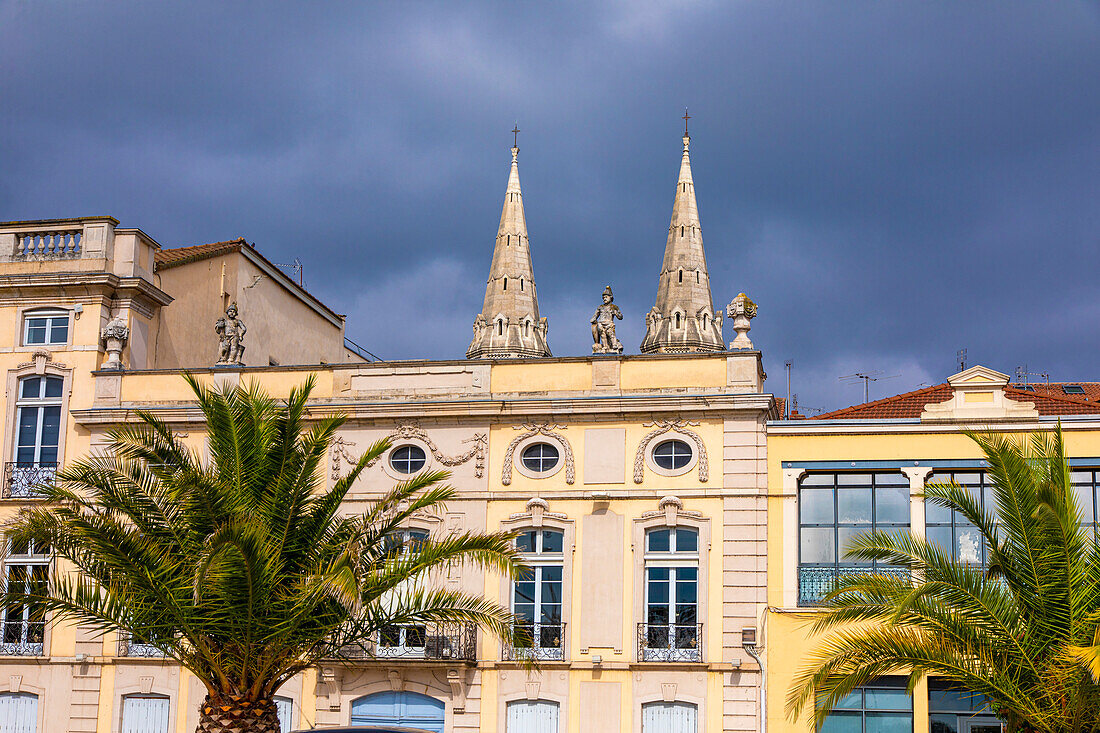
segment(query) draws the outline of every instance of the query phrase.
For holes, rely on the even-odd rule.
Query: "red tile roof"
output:
[[[1041,382],[1039,383],[1029,383],[1027,391],[1032,394],[1039,394],[1053,397],[1066,398],[1082,401],[1095,402],[1100,402],[1100,382]],[[1068,394],[1064,391],[1063,386],[1081,387],[1084,394]],[[1022,388],[1022,385],[1014,384],[1010,387]]]
[[[160,270],[232,252],[240,251],[244,246],[252,247],[241,237],[234,240],[159,250],[155,255],[156,269]]]
[[[947,401],[953,396],[953,389],[949,384],[945,383],[922,389],[840,409],[809,418],[814,420],[831,419],[890,419],[919,418],[927,405]],[[1015,401],[1032,402],[1041,416],[1089,414],[1100,414],[1100,403],[1055,393],[1054,389],[1039,389],[1040,385],[1035,385],[1036,391],[1025,391],[1011,386],[1005,388],[1006,395]],[[1096,392],[1100,396],[1100,383],[1094,383]]]

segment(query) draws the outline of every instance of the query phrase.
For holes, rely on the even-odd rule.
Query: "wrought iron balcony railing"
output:
[[[166,655],[154,645],[140,641],[135,641],[133,637],[127,634],[120,634],[118,644],[118,657],[141,658],[162,658]]]
[[[909,574],[907,569],[892,567],[875,568],[863,567],[843,567],[799,566],[799,587],[798,602],[799,606],[812,606],[819,605],[825,596],[834,589],[842,578],[858,575],[880,574],[908,578]]]
[[[42,656],[44,648],[45,621],[9,620],[0,620],[0,655],[35,656]]]
[[[644,662],[650,661],[669,662],[702,662],[702,624],[656,624],[638,623],[638,660]]]
[[[565,659],[565,624],[523,623],[515,625],[516,640],[514,644],[505,644],[502,651],[503,659],[508,661],[531,660],[559,661]]]
[[[3,491],[3,498],[35,498],[38,494],[37,490],[39,486],[53,482],[57,469],[58,463],[26,462],[9,462],[4,464]]]
[[[342,645],[333,655],[338,658],[352,660],[386,659],[447,660],[476,661],[476,624],[450,623],[448,624],[394,626],[385,628],[371,641],[361,644]]]

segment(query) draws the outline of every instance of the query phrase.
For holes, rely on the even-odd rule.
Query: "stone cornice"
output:
[[[98,295],[114,298],[123,297],[145,297],[154,304],[164,306],[172,302],[173,298],[147,280],[137,277],[124,277],[104,272],[53,272],[0,275],[0,302],[10,298],[18,299],[29,296],[36,292],[66,290],[75,294]]]
[[[768,414],[774,410],[774,397],[768,394],[615,395],[579,398],[486,399],[386,402],[377,400],[317,402],[308,407],[307,417],[314,418],[343,413],[350,421],[389,421],[412,418],[425,419],[480,419],[486,422],[504,422],[510,424],[529,418],[563,417],[575,414],[582,419],[623,417],[648,418],[657,414],[719,419],[746,413]],[[200,410],[192,404],[134,404],[123,406],[109,406],[75,409],[70,411],[77,424],[85,426],[117,424],[134,420],[139,409],[150,412],[172,424],[203,422]]]

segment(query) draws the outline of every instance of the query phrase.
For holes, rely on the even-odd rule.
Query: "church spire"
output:
[[[517,136],[515,145],[511,148],[512,162],[482,310],[473,323],[474,336],[466,354],[469,359],[490,359],[552,356],[546,338],[548,327],[547,318],[540,318],[518,171],[518,126],[513,131]]]
[[[682,158],[668,237],[657,291],[656,304],[646,316],[646,333],[641,346],[642,353],[678,353],[724,351],[720,314],[715,317],[690,164],[689,150],[690,138],[686,124],[688,117],[686,111]]]

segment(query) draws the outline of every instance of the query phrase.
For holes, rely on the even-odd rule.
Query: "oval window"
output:
[[[655,464],[661,468],[667,470],[678,470],[684,468],[691,462],[693,455],[691,447],[682,440],[673,439],[661,442],[654,449],[652,455]]]
[[[554,445],[547,443],[537,443],[527,447],[523,452],[521,458],[524,467],[529,471],[543,473],[552,470],[557,464],[559,460],[559,451]]]
[[[395,471],[405,474],[413,474],[423,468],[426,462],[426,455],[423,449],[415,445],[404,445],[393,450],[390,456],[390,465]]]

